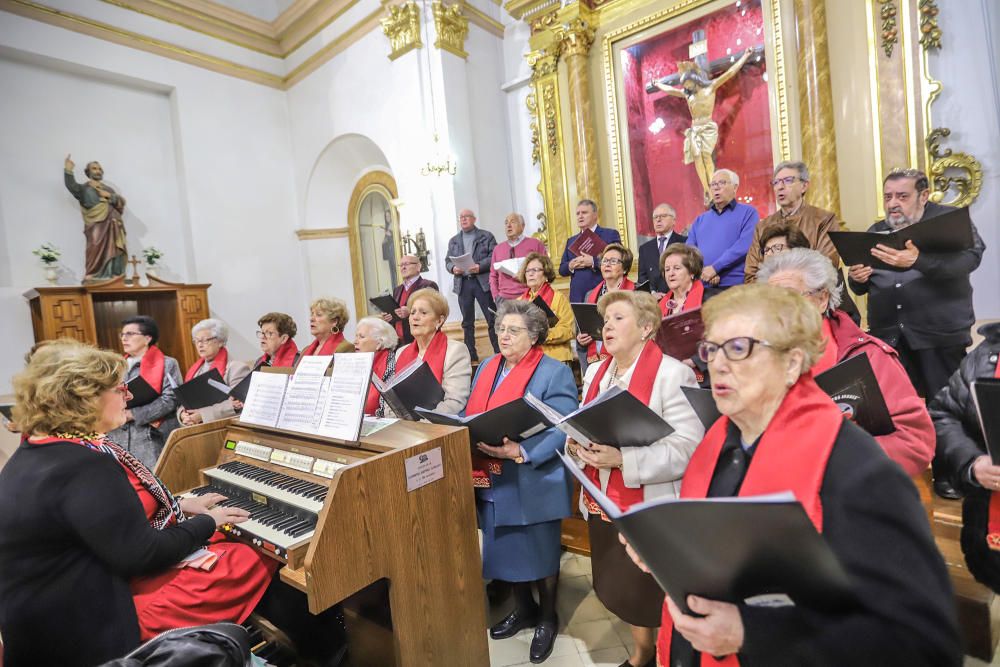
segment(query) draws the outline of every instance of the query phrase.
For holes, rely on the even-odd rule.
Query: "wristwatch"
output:
[[[525,460],[524,456],[519,454],[519,455],[513,458],[513,461],[517,464],[523,464]]]

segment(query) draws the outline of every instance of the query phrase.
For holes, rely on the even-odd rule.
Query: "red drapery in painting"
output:
[[[646,84],[677,72],[677,62],[687,60],[693,32],[703,29],[707,37],[709,62],[726,57],[738,58],[747,47],[764,44],[763,14],[759,0],[740,3],[732,3],[699,19],[682,24],[621,51],[621,63],[633,192],[638,236],[653,235],[651,220],[653,206],[661,202],[671,203],[677,211],[677,230],[682,231],[704,210],[702,188],[693,164],[683,164],[684,131],[692,125],[686,101],[659,91],[646,93]],[[752,58],[737,75],[718,90],[712,119],[719,125],[719,138],[715,153],[715,168],[728,168],[739,174],[741,182],[737,198],[756,207],[762,219],[775,209],[770,183],[773,168],[768,87],[765,61]]]

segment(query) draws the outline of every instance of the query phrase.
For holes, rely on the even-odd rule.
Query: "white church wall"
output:
[[[7,91],[20,91],[0,99],[3,121],[17,122],[17,132],[0,130],[0,176],[0,302],[2,331],[12,351],[26,349],[33,339],[28,308],[20,294],[43,282],[31,249],[48,240],[65,250],[64,260],[71,273],[61,277],[64,284],[78,282],[83,266],[82,222],[77,205],[60,182],[63,157],[71,151],[79,171],[88,159],[103,161],[109,182],[120,187],[128,201],[126,220],[130,253],[152,244],[165,251],[163,277],[182,281],[213,283],[208,295],[212,314],[231,326],[230,350],[240,358],[256,357],[256,318],[267,310],[287,310],[307,300],[294,230],[298,216],[284,93],[136,50],[0,12],[0,83]],[[19,353],[0,358],[0,394],[9,391],[9,378],[21,365]],[[308,343],[308,328],[297,340]]]

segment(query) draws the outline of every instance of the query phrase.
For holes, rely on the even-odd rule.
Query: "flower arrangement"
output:
[[[143,254],[145,261],[148,266],[155,266],[157,261],[163,257],[163,253],[154,247],[149,247],[143,250]]]
[[[47,266],[57,263],[61,254],[61,253],[56,247],[49,243],[45,243],[38,248],[32,251],[32,254],[38,256],[43,263]]]

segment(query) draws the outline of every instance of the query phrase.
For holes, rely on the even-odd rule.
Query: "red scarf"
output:
[[[276,352],[273,358],[268,354],[263,355],[256,364],[258,367],[269,362],[271,366],[277,368],[294,366],[295,360],[298,353],[298,349],[293,339],[289,338],[286,342],[281,345]]]
[[[759,441],[738,494],[741,497],[791,491],[804,508],[817,530],[823,531],[823,514],[820,493],[829,457],[844,421],[839,410],[827,394],[816,385],[810,372],[800,378],[789,391]],[[724,416],[713,425],[690,459],[682,483],[681,498],[705,498],[728,431],[729,419]],[[665,665],[669,660],[673,623],[665,603],[657,645],[657,655]],[[701,666],[722,665],[731,667],[739,664],[735,653],[718,660],[712,656],[702,653]]]
[[[162,392],[165,367],[165,358],[162,352],[154,345],[150,345],[139,361],[139,374],[159,396]]]
[[[466,416],[473,416],[505,404],[524,396],[527,386],[544,355],[540,345],[534,345],[527,353],[510,371],[501,383],[494,389],[495,381],[501,369],[504,358],[499,354],[495,355],[488,361],[478,377],[466,406]],[[498,475],[502,473],[502,461],[473,454],[472,469],[473,487],[486,488],[491,486],[490,473]],[[498,445],[503,443],[487,443]]]
[[[225,378],[228,361],[228,353],[226,347],[221,347],[218,353],[211,363],[211,367],[216,369],[219,373],[221,377]],[[184,378],[185,382],[189,381],[195,377],[199,369],[205,364],[205,358],[201,358],[189,368]]]
[[[321,349],[317,350],[319,346],[319,339],[317,338],[304,349],[301,356],[310,356],[314,355],[321,356],[326,356],[333,355],[340,344],[344,341],[344,337],[343,332],[338,332],[329,336],[323,344]]]
[[[704,284],[699,280],[695,280],[693,283],[679,312],[683,312],[693,310],[702,306],[704,297]],[[668,304],[673,298],[673,291],[669,291],[661,300],[659,304],[662,315],[665,317],[676,313],[668,308]]]
[[[364,410],[364,414],[370,416],[374,416],[380,404],[380,394],[372,382],[370,382]],[[383,380],[383,375],[386,370],[390,351],[384,349],[376,352],[373,365],[373,375]]]
[[[990,493],[990,501],[988,513],[988,517],[987,534],[986,538],[988,547],[992,550],[1000,551],[1000,493],[994,491]],[[994,374],[994,378],[1000,378],[1000,361],[998,361]]]
[[[532,292],[530,288],[525,291],[518,300],[532,301],[537,297],[541,297],[546,304],[551,307],[555,292],[549,283],[543,283],[535,295],[532,295]]]
[[[608,358],[608,354],[603,350],[603,342],[594,340],[588,347],[587,352],[587,358],[589,363],[594,363]],[[588,303],[596,304],[600,298],[602,288],[606,283],[603,282],[598,285],[586,295],[585,300]],[[633,291],[635,287],[635,283],[625,276],[617,289],[624,291]],[[608,289],[609,292],[614,290]]]
[[[837,343],[833,336],[831,324],[829,318],[823,316],[822,323],[822,337],[825,342],[825,347],[821,358],[813,365],[812,372],[814,376],[819,374],[831,368],[838,363],[839,351]]]
[[[448,338],[446,334],[438,330],[432,338],[424,354],[423,358],[439,383],[442,381]],[[397,368],[401,370],[418,360],[418,346],[416,340],[402,349],[397,360]]]
[[[653,386],[663,358],[663,353],[652,339],[644,344],[636,363],[627,390],[644,404],[649,403]],[[611,469],[606,494],[623,512],[632,505],[643,501],[644,493],[642,488],[630,488],[625,486],[622,471],[618,469]],[[600,391],[600,383],[612,363],[612,359],[608,358],[602,362],[588,388],[584,403],[589,403],[597,397]],[[600,514],[604,520],[609,520],[590,495],[584,492],[584,504],[591,514]],[[586,476],[600,489],[600,477],[598,469],[588,465],[584,469]]]

